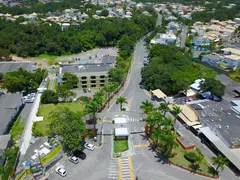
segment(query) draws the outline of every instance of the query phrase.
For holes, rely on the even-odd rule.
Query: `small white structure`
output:
[[[190,85],[190,88],[196,91],[200,91],[201,90],[200,86],[200,82],[205,80],[203,79],[197,79],[197,81],[196,79],[194,83]]]
[[[115,137],[118,139],[127,139],[129,134],[128,131],[128,129],[126,128],[115,128]]]
[[[167,32],[169,33],[163,34],[157,34],[155,38],[153,39],[152,39],[150,43],[153,45],[154,44],[162,44],[175,43],[177,38],[172,32],[172,31]]]

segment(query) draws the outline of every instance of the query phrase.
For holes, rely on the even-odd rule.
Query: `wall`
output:
[[[103,75],[94,75],[94,73],[90,75],[84,75],[81,77],[79,77],[80,82],[79,83],[79,87],[82,88],[96,88],[103,87],[106,83],[108,79],[107,75],[108,77],[107,73]],[[91,76],[95,76],[96,77],[95,79],[91,79]],[[86,84],[82,84],[83,81],[86,81]],[[85,77],[83,76],[87,77],[86,79],[82,79],[82,77]],[[91,81],[96,81],[96,83],[92,83]],[[106,82],[101,82],[99,81],[103,80]],[[92,85],[96,85],[96,87],[92,87]],[[88,87],[83,87],[83,85],[85,85]],[[103,76],[105,77],[100,77]]]
[[[26,123],[23,134],[22,135],[21,141],[19,147],[20,145],[20,149],[21,155],[24,155],[26,153],[27,149],[30,145],[30,142],[32,138],[32,127],[34,120],[37,116],[36,115],[40,104],[41,94],[42,93],[37,93],[31,109],[30,113],[26,122]]]

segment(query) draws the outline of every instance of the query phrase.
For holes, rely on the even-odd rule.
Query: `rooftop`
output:
[[[239,61],[240,60],[240,56],[238,55],[225,55],[225,58],[230,59],[235,61]]]
[[[157,90],[153,90],[152,93],[153,95],[160,99],[163,98],[168,97],[159,89],[155,89]]]
[[[109,69],[113,67],[113,65],[105,64],[93,64],[83,65],[85,64],[81,65],[71,64],[67,64],[65,65],[61,65],[62,71],[61,69],[61,74],[64,74],[66,72],[77,74],[91,73],[96,72],[108,72]]]
[[[21,94],[17,94],[7,93],[9,94],[4,94],[0,96],[0,109],[4,108],[5,109],[13,109],[21,103],[21,98],[22,98]]]
[[[0,72],[5,73],[15,71],[17,71],[20,67],[24,69],[25,70],[29,71],[33,71],[37,69],[36,68],[33,63],[29,62],[0,62]]]
[[[223,48],[222,51],[227,52],[231,52],[232,54],[239,55],[240,57],[240,49],[232,48]]]
[[[128,136],[129,135],[128,130],[127,128],[115,128],[115,136],[119,136],[117,137],[122,136]]]
[[[200,117],[200,122],[201,122],[203,126],[208,126],[214,133],[217,136],[229,147],[238,142],[240,142],[240,116],[231,109],[231,104],[225,100],[219,101],[221,102],[215,101],[208,101],[200,102],[194,105],[192,103],[191,105],[198,113]]]
[[[209,55],[204,55],[201,57],[209,59],[216,61],[220,61],[222,59],[220,57],[212,54],[207,54]]]
[[[9,125],[11,123],[12,117],[15,113],[16,111],[13,109],[2,109],[1,107],[0,112],[1,116],[0,121],[0,135],[5,134],[7,129],[6,129]]]
[[[0,136],[0,149],[3,150],[7,148],[8,144],[11,139],[11,135],[9,134],[5,135]]]

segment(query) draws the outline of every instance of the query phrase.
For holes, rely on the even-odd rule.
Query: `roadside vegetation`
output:
[[[142,73],[142,82],[144,86],[147,90],[154,89],[161,89],[165,94],[170,95],[176,94],[180,91],[183,91],[188,89],[190,85],[197,79],[202,78],[213,78],[218,74],[210,68],[204,66],[197,63],[191,61],[191,54],[184,51],[184,49],[169,45],[162,45],[158,44],[153,46],[150,50],[149,56],[150,60],[149,66],[143,68]]]
[[[44,165],[45,165],[52,160],[60,153],[62,149],[62,145],[60,143],[59,145],[52,150],[52,151],[45,156],[40,159],[41,164]]]
[[[234,71],[229,72],[228,75],[231,79],[235,81],[240,82],[240,68],[239,68]]]
[[[120,153],[125,151],[128,150],[128,140],[124,139],[114,139],[114,153]]]
[[[10,131],[10,133],[12,137],[15,142],[19,140],[23,132],[25,125],[24,121],[22,119],[20,115],[14,123]]]

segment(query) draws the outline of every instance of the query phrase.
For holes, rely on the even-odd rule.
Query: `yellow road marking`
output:
[[[128,157],[128,160],[130,172],[130,179],[133,180],[134,180],[134,175],[133,171],[132,158],[130,157]]]
[[[103,120],[103,122],[112,123],[112,120]]]
[[[119,171],[119,180],[122,180],[122,172],[121,159],[119,157],[118,161]]]
[[[146,144],[136,144],[138,145],[133,145],[134,149],[135,148],[148,147],[150,145]]]

